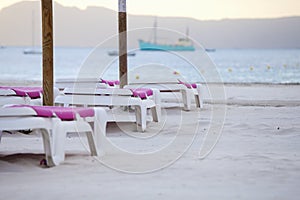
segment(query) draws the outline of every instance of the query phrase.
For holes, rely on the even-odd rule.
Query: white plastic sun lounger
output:
[[[145,91],[142,88],[141,91],[133,91],[129,89],[110,88],[104,89],[75,88],[67,88],[63,91],[64,95],[57,96],[54,103],[61,105],[67,106],[72,105],[95,106],[104,106],[108,107],[119,106],[131,106],[135,108],[135,112],[137,128],[140,131],[144,132],[146,129],[146,125],[147,109],[151,109],[153,121],[158,122],[160,121],[161,114],[160,99],[160,94],[158,90],[149,90]],[[151,91],[153,96],[153,100],[147,97],[147,92]],[[114,121],[118,121],[115,118]]]
[[[96,156],[101,147],[102,137],[105,136],[106,130],[106,111],[102,108],[69,108],[59,107],[41,106],[15,105],[17,106],[0,108],[0,130],[22,130],[31,129],[34,131],[38,131],[42,134],[46,161],[47,165],[51,167],[59,164],[64,161],[65,154],[64,151],[66,135],[69,132],[82,132],[86,133],[91,153],[92,156]],[[89,122],[94,122],[93,129]]]
[[[196,107],[203,108],[203,102],[201,96],[201,84],[191,84],[184,80],[182,76],[175,70],[162,65],[158,65],[150,64],[152,65],[147,65],[136,68],[129,72],[129,83],[125,88],[137,88],[141,87],[154,88],[158,89],[161,92],[181,92],[182,101],[184,106],[184,110],[191,110],[192,99],[194,98],[196,105]],[[155,72],[155,76],[149,76],[149,74],[153,74],[153,70]]]

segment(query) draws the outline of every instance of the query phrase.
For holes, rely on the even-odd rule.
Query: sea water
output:
[[[198,50],[193,52],[169,52],[143,51],[135,50],[136,56],[128,56],[128,71],[136,67],[153,63],[169,67],[180,73],[187,80],[194,82],[204,82],[209,80],[209,76],[208,71],[214,67],[219,77],[216,82],[233,83],[300,83],[300,49],[217,49],[213,52],[206,52]],[[104,65],[106,70],[102,77],[108,79],[118,79],[118,57],[111,57],[106,53],[111,49],[77,48],[70,48],[56,47],[54,51],[54,73],[56,79],[65,78],[75,78],[84,71],[85,67],[88,63],[93,63],[95,69]],[[8,47],[0,49],[0,81],[28,80],[42,80],[42,54],[28,55],[23,54],[24,47]],[[211,60],[211,64],[202,66],[202,62],[203,54]],[[196,67],[194,61],[190,63],[190,59],[196,59]],[[154,72],[148,76],[156,76]],[[98,58],[93,60],[93,56]]]

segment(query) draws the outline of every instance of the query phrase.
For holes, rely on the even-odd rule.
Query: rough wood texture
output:
[[[126,86],[128,81],[127,74],[127,20],[127,16],[126,12],[119,12],[119,74],[120,86],[122,89],[125,84]]]
[[[47,106],[53,105],[53,21],[52,17],[53,13],[52,4],[52,0],[41,0],[42,4],[42,30],[43,52],[43,105],[49,105]]]

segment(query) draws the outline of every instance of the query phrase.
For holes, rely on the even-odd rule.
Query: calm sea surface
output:
[[[228,83],[300,83],[300,49],[218,49],[214,52],[205,53],[204,51],[170,53],[166,52],[150,52],[136,51],[136,55],[128,58],[128,62],[129,70],[135,67],[151,63],[155,63],[167,66],[173,68],[187,79],[193,82],[202,82],[212,80]],[[105,66],[106,70],[103,77],[109,79],[117,79],[118,75],[118,61],[117,57],[107,56],[108,49],[76,48],[61,48],[59,47],[55,49],[55,78],[66,78],[77,77],[79,72],[82,73],[86,65],[90,65],[95,68]],[[0,49],[0,80],[4,81],[23,80],[41,80],[42,74],[42,55],[26,55],[22,53],[25,48],[19,47],[7,47]],[[218,76],[218,78],[210,79],[210,76]],[[156,76],[154,72],[148,76]],[[211,75],[211,69],[216,70]],[[206,62],[208,58],[211,62]]]

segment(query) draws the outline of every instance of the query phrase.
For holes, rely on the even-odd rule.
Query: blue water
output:
[[[217,82],[222,81],[226,83],[300,83],[300,49],[217,49],[216,51],[207,53],[206,58],[210,58],[211,64],[202,64],[204,51],[187,52],[176,54],[165,52],[156,52],[136,51],[136,56],[132,57],[128,57],[128,63],[129,69],[142,65],[152,63],[157,63],[171,67],[182,75],[188,80],[195,82],[204,82],[210,79],[210,69],[215,68],[219,78]],[[65,48],[59,47],[55,49],[55,78],[62,78],[77,77],[78,73],[86,63],[93,63],[95,67],[105,64],[109,69],[103,76],[104,78],[113,79],[118,79],[118,61],[117,57],[109,57],[107,54],[108,49],[97,49],[97,59],[93,60],[89,56],[91,52],[96,52],[91,48]],[[0,50],[0,80],[4,81],[25,80],[41,80],[42,74],[42,55],[24,55],[22,51],[26,48],[18,47],[7,47]],[[195,59],[193,63],[197,62],[199,69],[197,69],[190,63],[190,59]],[[148,76],[155,76],[154,72]]]

